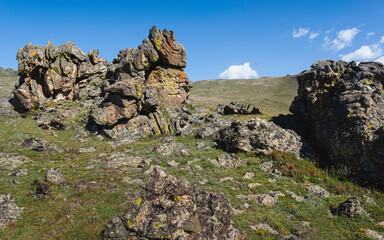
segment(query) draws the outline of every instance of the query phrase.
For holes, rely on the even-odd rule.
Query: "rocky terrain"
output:
[[[296,76],[250,80],[196,82],[193,89],[183,70],[187,64],[186,51],[176,40],[173,32],[152,27],[148,36],[138,48],[121,50],[112,63],[106,62],[95,49],[87,54],[70,42],[57,47],[50,42],[44,47],[28,44],[17,53],[19,82],[10,70],[0,70],[13,78],[0,76],[1,86],[11,86],[1,93],[0,124],[0,239],[71,239],[324,239],[384,239],[384,197],[381,186],[381,102],[384,77],[384,65],[376,63],[350,63],[322,60],[313,64],[312,68]],[[236,94],[243,84],[246,89],[240,97]],[[287,114],[290,105],[292,114]]]

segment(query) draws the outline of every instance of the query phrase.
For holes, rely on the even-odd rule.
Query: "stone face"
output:
[[[301,139],[298,135],[291,130],[285,130],[271,122],[266,121],[259,118],[254,118],[244,121],[235,121],[229,126],[220,131],[220,141],[225,149],[230,152],[251,152],[257,154],[270,154],[274,151],[285,152],[290,152],[299,156],[302,144]]]
[[[384,65],[377,62],[363,62],[359,64],[352,62],[348,63],[343,61],[336,62],[332,60],[320,60],[313,64],[310,69],[299,74],[297,78],[299,84],[298,93],[289,110],[304,120],[314,141],[318,152],[333,165],[341,167],[345,166],[349,167],[354,175],[361,180],[380,185],[384,182],[384,174],[382,170],[384,166],[384,131],[383,127],[384,115],[384,94],[382,89],[384,80]]]
[[[185,60],[185,51],[183,46],[176,41],[173,33],[166,30],[161,31],[154,27],[150,31],[149,39],[145,39],[142,44],[138,48],[121,50],[117,58],[113,60],[114,65],[109,68],[108,76],[111,76],[105,85],[103,101],[92,109],[91,118],[100,130],[100,132],[111,138],[141,138],[153,135],[177,133],[185,124],[180,123],[184,118],[179,117],[186,112],[183,107],[185,102],[188,98],[191,86],[188,78],[183,69],[186,65]],[[178,108],[177,115],[172,108]],[[189,117],[186,120],[188,123]]]
[[[240,115],[257,114],[261,114],[260,110],[254,106],[249,104],[240,104],[235,102],[231,102],[230,104],[224,105],[221,104],[217,106],[218,112],[219,113],[223,115],[231,115],[236,114]]]
[[[240,238],[239,232],[234,224],[232,217],[232,209],[228,201],[222,194],[210,193],[200,190],[195,186],[184,180],[180,180],[167,174],[161,170],[154,168],[151,177],[138,198],[128,211],[122,213],[109,220],[103,233],[104,239],[111,239],[115,238],[128,239],[221,239],[236,240]]]
[[[21,215],[24,209],[17,206],[13,197],[11,194],[0,194],[0,229],[4,228],[7,224],[15,222]]]
[[[45,47],[38,46],[27,43],[24,48],[20,48],[17,54],[17,59],[19,63],[18,69],[18,73],[20,77],[20,84],[14,92],[13,105],[15,109],[20,112],[28,112],[40,108],[45,108],[47,103],[65,100],[74,100],[76,96],[80,96],[85,97],[84,93],[78,94],[83,88],[88,86],[94,79],[101,79],[105,77],[109,63],[105,60],[97,56],[99,51],[92,51],[88,54],[85,53],[73,43],[69,42],[58,47],[54,46],[50,40]]]

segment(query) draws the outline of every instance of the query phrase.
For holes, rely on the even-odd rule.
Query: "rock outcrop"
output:
[[[185,102],[189,95],[190,87],[189,80],[183,69],[186,65],[186,52],[183,46],[175,40],[173,32],[165,30],[161,31],[154,26],[150,31],[149,38],[145,39],[138,48],[121,50],[118,55],[118,58],[113,61],[114,65],[110,70],[111,78],[104,89],[105,95],[103,102],[98,106],[94,107],[91,113],[91,117],[102,133],[112,138],[141,138],[155,134],[170,134],[171,119],[167,110],[174,108],[182,110]]]
[[[110,64],[104,59],[98,56],[98,50],[93,50],[86,54],[71,41],[58,47],[54,46],[50,40],[45,47],[34,45],[28,42],[24,48],[19,49],[17,55],[17,59],[19,63],[18,69],[18,73],[20,77],[20,84],[14,92],[14,97],[12,103],[15,109],[19,112],[28,112],[40,108],[45,108],[47,105],[65,100],[72,100],[90,96],[95,97],[86,93],[91,89],[100,88],[101,80],[104,79],[107,72],[107,68]],[[100,95],[100,89],[99,91],[96,96]]]
[[[337,166],[350,168],[355,176],[365,182],[383,186],[384,180],[384,132],[383,124],[384,120],[384,94],[383,90],[384,76],[384,65],[376,62],[362,62],[358,64],[350,62],[327,60],[320,60],[313,64],[310,69],[299,74],[297,78],[299,84],[298,93],[289,110],[304,120],[314,141],[318,152],[330,163]]]
[[[243,121],[238,120],[233,122],[230,126],[223,128],[220,132],[220,140],[226,151],[233,152],[251,152],[260,155],[265,155],[270,154],[274,151],[285,152],[290,152],[299,156],[302,144],[301,139],[296,133],[291,130],[285,130],[271,122],[266,121],[256,117],[249,120]]]
[[[232,215],[232,209],[228,201],[222,194],[210,193],[200,190],[195,186],[184,180],[180,180],[167,174],[158,168],[154,168],[150,179],[134,204],[126,211],[112,218],[107,224],[103,234],[104,239],[193,239],[197,240],[210,239],[222,239],[235,240],[240,239],[240,234],[233,222]]]
[[[224,105],[221,104],[217,106],[218,112],[223,115],[231,115],[235,114],[242,115],[257,114],[261,114],[260,110],[254,106],[249,104],[240,104],[235,102],[231,102],[230,104]]]

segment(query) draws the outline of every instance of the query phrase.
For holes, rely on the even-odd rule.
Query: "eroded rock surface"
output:
[[[230,126],[225,128],[220,131],[220,141],[225,149],[230,152],[251,152],[257,154],[270,154],[274,151],[285,152],[290,152],[299,156],[302,144],[301,139],[296,133],[291,130],[285,130],[271,122],[266,121],[259,118],[254,118],[244,121],[234,121]]]
[[[236,240],[240,238],[239,232],[234,224],[232,217],[232,209],[228,201],[222,194],[210,193],[200,190],[195,186],[184,180],[180,180],[167,174],[161,170],[155,168],[152,173],[151,177],[139,197],[129,210],[112,218],[107,224],[103,235],[104,239],[111,239],[115,238],[128,239],[219,239]]]
[[[325,159],[336,166],[348,166],[358,179],[383,186],[384,180],[384,137],[384,94],[383,90],[384,76],[384,65],[377,62],[362,62],[358,64],[350,62],[327,60],[321,60],[314,63],[310,69],[299,74],[297,78],[299,86],[298,93],[289,110],[304,120],[314,140],[317,151],[323,155]]]

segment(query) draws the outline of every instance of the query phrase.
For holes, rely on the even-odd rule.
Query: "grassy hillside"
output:
[[[253,104],[260,109],[262,113],[269,115],[277,115],[281,113],[287,113],[290,105],[296,93],[297,89],[296,75],[288,75],[290,76],[278,77],[264,77],[257,79],[224,80],[206,80],[194,82],[192,92],[190,97],[196,104],[203,105],[208,105],[215,106],[220,103],[226,104],[232,101],[236,101],[240,103],[244,103]]]

